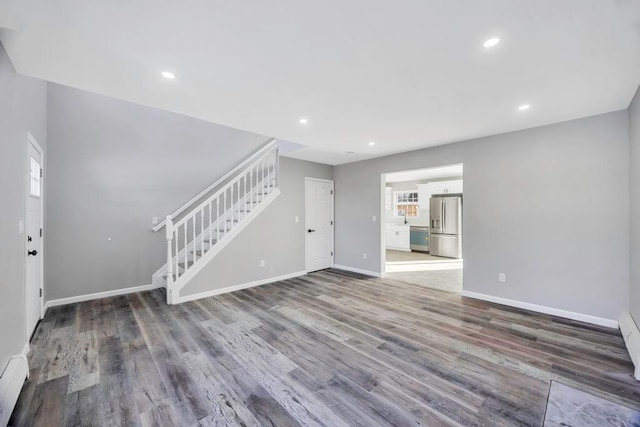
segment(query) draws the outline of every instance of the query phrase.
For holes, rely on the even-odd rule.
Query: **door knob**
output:
[[[311,233],[317,231],[313,229],[308,229],[308,232]]]
[[[34,256],[37,255],[38,251],[37,253],[37,250],[32,250],[34,251],[28,251],[28,255],[30,256]]]

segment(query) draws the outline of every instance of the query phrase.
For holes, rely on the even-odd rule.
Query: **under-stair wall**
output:
[[[333,166],[281,157],[280,162],[280,186],[281,195],[270,205],[183,288],[181,295],[182,301],[194,299],[273,281],[281,278],[304,274],[305,270],[305,177],[333,179]],[[260,264],[261,259],[266,262],[263,268]]]

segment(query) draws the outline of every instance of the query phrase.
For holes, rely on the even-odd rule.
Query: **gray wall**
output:
[[[165,263],[164,229],[157,233],[151,232],[151,217],[163,218],[229,170],[265,142],[266,137],[54,84],[50,84],[48,90],[48,135],[49,139],[46,217],[46,235],[45,296],[48,300],[150,284],[152,273]]]
[[[630,310],[636,323],[640,325],[640,87],[635,95],[629,109],[629,138],[630,150],[629,154],[630,164],[630,273]]]
[[[181,296],[199,293],[297,272],[305,271],[305,177],[333,179],[333,166],[281,157],[280,166],[280,189],[282,194],[235,239],[181,291]],[[265,267],[260,267],[260,260],[265,260]],[[295,216],[299,217],[299,223],[294,222]]]
[[[380,272],[381,229],[379,222],[372,222],[372,215],[379,215],[381,208],[381,173],[460,163],[464,163],[464,290],[617,320],[620,311],[627,309],[629,293],[629,218],[628,115],[625,110],[589,118],[338,166],[334,170],[336,190],[336,263],[371,271]],[[500,272],[506,273],[507,283],[499,283],[497,279]]]
[[[25,253],[25,236],[19,233],[19,221],[24,219],[25,215],[27,132],[31,133],[46,151],[46,83],[16,74],[1,44],[0,45],[0,196],[2,211],[0,218],[0,373],[3,370],[10,356],[21,351],[26,342],[24,283]]]

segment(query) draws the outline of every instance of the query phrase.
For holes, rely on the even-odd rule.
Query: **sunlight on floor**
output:
[[[437,257],[427,254],[419,252],[404,252],[391,250],[387,250],[386,255],[385,272],[384,277],[388,278],[416,284],[445,291],[458,293],[462,291],[463,263],[463,259],[456,259]]]
[[[435,261],[413,262],[392,262],[386,263],[386,273],[403,272],[432,271],[445,270],[453,270],[462,269],[463,267],[461,260],[455,260],[459,262],[439,262]]]

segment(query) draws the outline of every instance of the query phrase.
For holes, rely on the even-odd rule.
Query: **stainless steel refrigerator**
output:
[[[429,249],[431,255],[453,258],[462,258],[462,194],[444,194],[442,195],[433,195],[430,199],[430,236]]]

